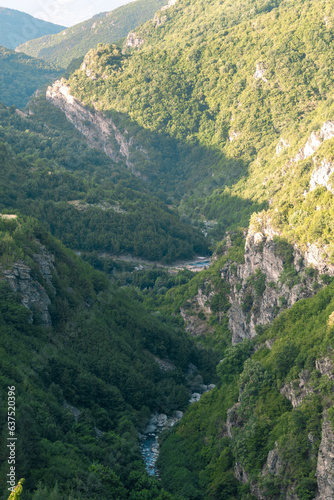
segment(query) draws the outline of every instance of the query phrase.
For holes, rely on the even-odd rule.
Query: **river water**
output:
[[[151,434],[143,437],[141,447],[141,451],[146,467],[148,474],[153,476],[157,475],[156,462],[159,454],[158,449],[158,445],[155,434]]]

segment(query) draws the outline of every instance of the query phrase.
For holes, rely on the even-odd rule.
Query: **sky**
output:
[[[0,7],[5,7],[25,12],[33,16],[46,21],[65,26],[71,26],[90,18],[94,15],[103,12],[108,12],[132,0],[43,0],[0,0]]]

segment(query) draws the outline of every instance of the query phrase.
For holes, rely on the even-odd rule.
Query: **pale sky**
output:
[[[90,0],[0,0],[0,7],[5,7],[25,12],[35,17],[51,22],[65,26],[71,26],[90,18],[94,15],[103,12],[108,12],[132,0],[98,0],[94,1]]]

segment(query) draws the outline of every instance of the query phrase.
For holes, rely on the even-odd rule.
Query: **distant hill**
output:
[[[152,18],[157,10],[167,3],[167,0],[139,0],[120,7],[110,12],[98,14],[91,19],[67,29],[55,35],[48,35],[36,40],[31,40],[18,46],[17,50],[46,61],[55,63],[66,68],[73,59],[83,56],[92,48],[96,48],[98,43],[112,43],[124,37],[133,29],[140,24]]]
[[[60,76],[62,71],[54,65],[45,62],[25,55],[26,54],[19,54],[12,50],[0,46],[0,101],[4,104],[8,106],[14,105],[19,108],[25,107],[30,98],[38,88]]]
[[[28,14],[16,10],[0,7],[0,44],[8,48],[15,49],[16,46],[27,41],[47,35],[55,34],[63,30],[63,26],[58,25],[35,18]]]

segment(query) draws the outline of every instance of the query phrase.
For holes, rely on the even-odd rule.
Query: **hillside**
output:
[[[154,13],[165,4],[165,0],[136,0],[135,2],[129,3],[110,12],[98,14],[91,19],[69,28],[67,28],[59,34],[44,36],[36,40],[31,40],[20,44],[16,49],[29,55],[66,68],[72,60],[82,57],[92,48],[96,48],[99,43],[112,43],[124,37],[135,27],[153,17]]]
[[[140,288],[144,305],[155,313],[176,316],[201,347],[212,347],[221,357],[217,369],[220,386],[193,405],[175,429],[162,435],[159,468],[164,487],[181,499],[216,500],[290,499],[307,500],[333,498],[333,430],[333,311],[334,242],[333,233],[334,114],[332,90],[334,6],[325,1],[284,0],[235,2],[180,0],[132,32],[122,46],[101,44],[86,55],[80,69],[47,89],[47,100],[59,108],[90,142],[91,112],[129,138],[128,163],[185,217],[201,228],[206,224],[211,238],[216,242],[211,267],[179,286],[163,277],[165,292],[160,294],[148,275],[129,277],[127,282]],[[111,127],[99,146],[107,152],[115,136]]]
[[[23,111],[0,106],[1,203],[0,207],[1,361],[5,386],[18,385],[19,462],[27,500],[53,499],[268,500],[328,500],[334,498],[334,200],[334,106],[333,96],[334,6],[326,0],[174,0],[116,44],[98,44],[68,70],[69,76],[53,83]],[[210,266],[197,273],[152,265],[191,257],[198,253],[212,252]],[[151,437],[150,453],[159,460],[148,477],[139,446],[143,431]],[[123,255],[151,260],[150,265],[118,264],[114,259]],[[0,416],[5,423],[7,407],[0,405]],[[1,479],[3,488],[6,464],[4,456]],[[170,426],[162,425],[169,417],[175,417]]]
[[[151,194],[144,181],[139,179],[126,168],[125,160],[120,153],[112,160],[103,153],[88,147],[79,134],[65,119],[63,115],[40,98],[30,107],[30,115],[0,106],[1,125],[0,130],[0,147],[2,158],[1,198],[0,209],[36,217],[56,236],[72,249],[83,252],[109,253],[113,255],[128,254],[153,261],[170,262],[179,259],[192,258],[196,253],[205,254],[208,250],[206,241],[203,235],[184,222],[157,197]]]
[[[180,1],[136,30],[135,39],[140,41],[138,47],[126,47],[125,51],[103,46],[88,53],[81,69],[74,73],[67,82],[73,95],[85,104],[95,106],[98,110],[111,113],[121,128],[128,130],[134,143],[144,147],[153,159],[163,150],[165,158],[154,166],[159,172],[159,180],[170,196],[181,199],[182,211],[193,220],[216,219],[218,237],[222,237],[226,229],[239,226],[247,227],[251,213],[267,208],[270,202],[273,210],[285,202],[284,220],[275,222],[278,230],[289,233],[289,217],[300,212],[313,213],[313,193],[308,196],[310,211],[302,209],[304,199],[287,180],[302,175],[298,185],[307,183],[312,171],[305,163],[292,161],[307,143],[311,135],[332,119],[331,90],[333,82],[331,73],[333,41],[331,27],[333,13],[331,5],[325,2],[278,1],[274,2],[260,1],[256,10],[252,9],[253,1],[244,4],[209,1],[205,3]],[[307,236],[314,244],[332,230],[326,224]],[[153,174],[146,162],[137,157],[137,168],[149,176]],[[301,234],[310,220],[303,216],[295,218],[291,228],[300,223]],[[331,137],[331,131],[318,140],[318,148],[325,138],[328,145]],[[286,185],[291,197],[288,203],[282,193]],[[326,160],[331,163],[331,154],[327,146]],[[318,217],[322,216],[321,203]],[[239,8],[244,15],[238,16]]]
[[[313,298],[299,301],[290,311],[285,312],[268,328],[253,341],[247,340],[225,350],[223,361],[216,367],[221,381],[220,388],[209,394],[188,412],[175,432],[165,437],[159,463],[164,485],[172,492],[180,494],[182,498],[215,499],[235,498],[242,499],[261,499],[296,498],[303,500],[331,498],[333,491],[331,481],[333,473],[333,355],[333,326],[334,292],[332,284]]]
[[[0,224],[1,235],[0,278],[1,382],[6,395],[0,404],[1,441],[8,442],[7,387],[11,387],[11,399],[14,390],[16,401],[16,471],[24,479],[24,498],[35,500],[42,498],[83,499],[117,498],[174,499],[172,495],[163,492],[158,481],[146,474],[139,447],[138,432],[145,430],[150,414],[156,411],[172,415],[175,410],[184,408],[189,398],[186,375],[189,362],[196,363],[204,377],[212,376],[212,364],[206,354],[199,351],[181,329],[167,318],[162,321],[141,309],[140,302],[133,294],[110,285],[105,275],[94,270],[45,231],[37,221],[29,217],[1,215]],[[1,499],[8,499],[7,469],[7,449],[2,448],[0,475]],[[162,370],[158,362],[167,358],[172,367],[169,371]]]
[[[20,44],[36,38],[42,37],[42,36],[55,34],[63,30],[65,27],[38,19],[26,13],[11,9],[2,7],[0,7],[0,45],[10,49],[15,49]]]
[[[7,106],[15,105],[19,108],[25,107],[38,88],[50,83],[59,77],[62,73],[60,69],[53,64],[49,64],[37,59],[29,57],[23,54],[18,54],[14,51],[0,46],[0,101]]]

